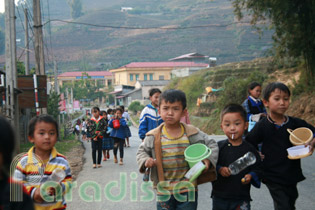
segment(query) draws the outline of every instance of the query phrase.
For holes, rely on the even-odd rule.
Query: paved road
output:
[[[80,173],[77,179],[77,187],[73,189],[73,194],[72,201],[68,201],[68,209],[73,210],[82,209],[98,210],[109,209],[124,210],[122,209],[141,210],[155,209],[155,201],[152,189],[142,185],[142,175],[138,173],[135,157],[138,146],[141,142],[138,138],[136,127],[131,127],[132,136],[130,140],[131,148],[125,148],[125,154],[124,163],[123,167],[113,163],[112,155],[110,160],[102,163],[103,168],[92,169],[91,147],[90,143],[84,142],[86,149],[84,156],[86,160],[84,164],[83,169]],[[314,171],[315,160],[314,156],[303,158],[302,165],[304,173],[307,179],[298,185],[300,195],[296,204],[297,209],[302,210],[309,210],[314,209],[315,203],[315,169]],[[253,200],[251,204],[253,209],[257,210],[273,209],[272,200],[266,187],[263,184],[261,189],[252,188],[251,192]],[[212,203],[210,198],[211,188],[211,184],[207,183],[199,186],[198,210],[211,209]],[[212,136],[217,140],[223,139],[225,136]],[[97,193],[93,194],[92,186],[99,190]],[[120,191],[119,186],[125,186]],[[140,188],[148,189],[148,192]],[[85,192],[80,195],[79,192]],[[146,201],[140,201],[141,198]],[[130,193],[133,191],[138,193]],[[90,197],[94,195],[94,199]]]

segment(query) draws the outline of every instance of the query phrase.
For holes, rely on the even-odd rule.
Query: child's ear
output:
[[[247,130],[248,128],[249,122],[245,122],[245,125],[244,130]]]
[[[264,99],[262,100],[265,107],[268,107],[269,103],[267,100]]]
[[[34,143],[33,137],[29,136],[28,135],[28,139],[30,143]]]

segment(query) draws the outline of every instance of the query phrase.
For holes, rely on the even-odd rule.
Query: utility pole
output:
[[[19,112],[17,92],[15,91],[17,87],[17,79],[16,56],[16,43],[15,12],[15,8],[14,1],[10,0],[5,0],[5,47],[6,69],[6,114],[9,119],[16,130],[18,140],[16,146],[16,151],[19,151],[20,136],[19,121]]]
[[[58,70],[56,59],[54,62],[54,84],[55,92],[58,94],[60,94],[59,85],[57,76],[58,76],[57,68]]]
[[[40,2],[40,0],[33,0],[33,17],[34,27],[35,45],[34,43],[35,57],[36,62],[35,66],[36,74],[41,75],[45,75],[45,65],[44,54],[43,37],[41,17]]]
[[[28,11],[26,7],[24,10],[25,27],[25,49],[26,53],[25,58],[25,71],[26,75],[29,75],[30,71],[29,73],[29,40],[28,42],[29,37],[28,28]]]

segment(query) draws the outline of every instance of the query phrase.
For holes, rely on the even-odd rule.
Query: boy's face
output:
[[[245,122],[240,113],[236,112],[234,113],[228,113],[224,114],[222,118],[221,127],[224,133],[225,133],[229,140],[234,141],[243,139],[242,138],[242,136],[244,132],[247,128],[249,123]]]
[[[31,143],[34,143],[36,150],[45,152],[49,151],[53,148],[57,141],[57,131],[55,125],[51,123],[41,122],[37,122],[35,126],[33,137],[29,136],[28,138]]]
[[[99,118],[100,112],[99,111],[95,109],[96,110],[91,110],[93,111],[92,115],[93,113],[94,118],[97,118],[95,119]]]
[[[160,94],[158,91],[157,93],[156,93],[151,96],[150,97],[151,102],[153,106],[158,107]]]
[[[165,100],[162,100],[159,109],[159,113],[164,122],[169,125],[173,125],[180,122],[181,117],[183,117],[187,111],[186,109],[183,109],[182,103],[179,101],[173,102],[175,103],[165,102]]]
[[[267,107],[268,108],[271,115],[284,115],[288,108],[290,103],[290,96],[285,92],[280,90],[280,89],[276,89],[272,92],[271,92],[270,96],[268,100],[269,101],[263,100],[265,107]]]

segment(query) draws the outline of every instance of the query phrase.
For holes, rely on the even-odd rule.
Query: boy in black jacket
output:
[[[260,157],[256,149],[250,144],[242,139],[244,131],[247,130],[248,124],[246,121],[246,112],[242,106],[235,104],[230,104],[225,107],[221,113],[221,128],[229,139],[218,142],[219,150],[219,158],[217,164],[217,169],[218,175],[216,181],[212,182],[213,188],[212,192],[213,204],[213,210],[235,210],[239,209],[246,210],[250,210],[250,183],[257,187],[260,187],[259,174],[259,166],[261,162]],[[238,174],[232,175],[228,166],[236,160],[249,152],[252,152],[256,158],[256,162],[252,165],[239,172]]]
[[[264,104],[268,109],[268,113],[267,117],[258,122],[250,133],[246,136],[246,140],[256,146],[262,142],[262,153],[264,157],[262,164],[263,173],[262,174],[263,181],[268,188],[273,199],[275,210],[295,210],[295,202],[298,197],[297,183],[305,179],[302,172],[300,159],[296,160],[288,159],[288,155],[286,149],[293,146],[289,140],[289,134],[287,131],[288,128],[293,130],[300,127],[309,127],[315,134],[315,128],[303,120],[285,115],[290,103],[290,91],[285,84],[279,82],[275,82],[267,85],[263,92],[263,100]],[[315,140],[314,137],[313,140],[309,143],[311,152],[314,150]]]

